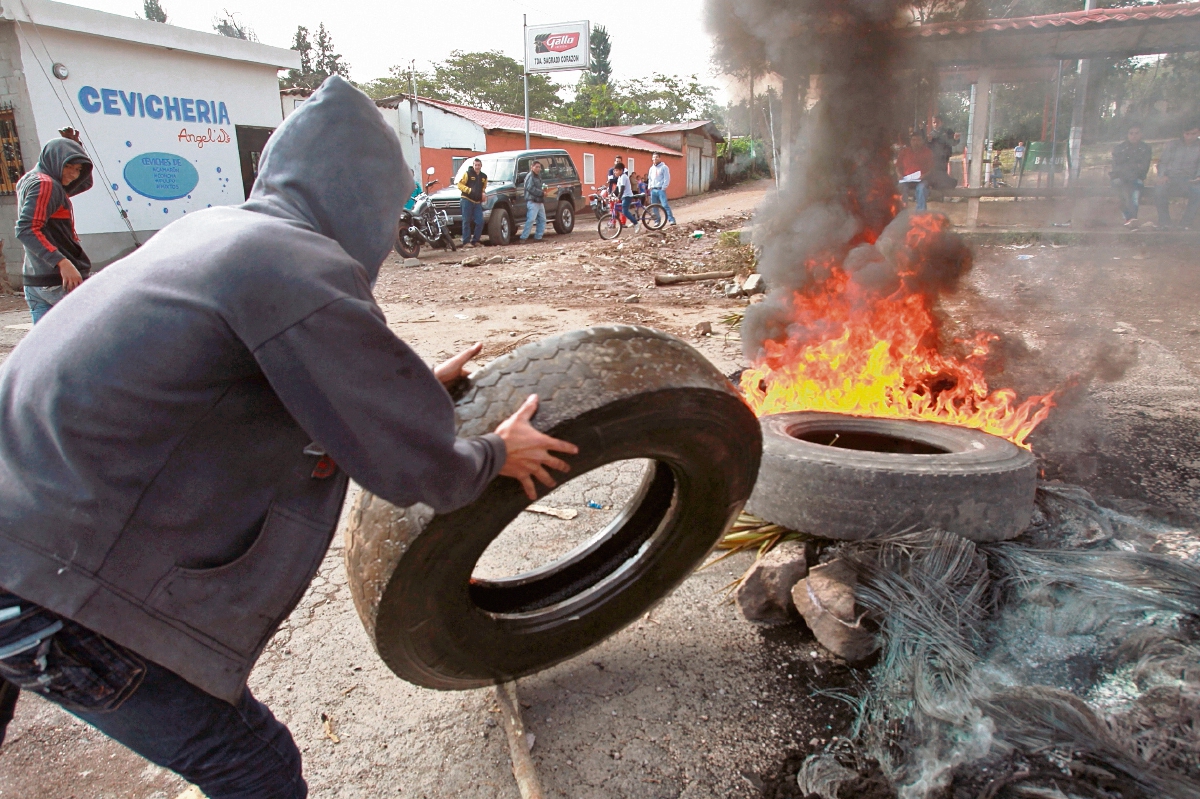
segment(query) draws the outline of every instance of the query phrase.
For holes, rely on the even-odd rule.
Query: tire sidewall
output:
[[[559,201],[559,206],[554,225],[556,232],[563,235],[569,235],[573,230],[575,220],[575,216],[572,199],[569,197],[564,197]]]

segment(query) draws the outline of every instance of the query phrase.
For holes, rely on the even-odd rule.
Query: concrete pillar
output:
[[[976,86],[975,96],[973,133],[970,143],[970,187],[975,188],[983,187],[983,162],[985,149],[986,129],[986,120],[990,118],[992,86],[994,70],[990,67],[981,69]],[[967,220],[967,227],[977,227],[980,198],[973,197],[968,199]]]

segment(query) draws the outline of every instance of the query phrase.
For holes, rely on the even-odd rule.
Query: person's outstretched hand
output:
[[[469,361],[478,356],[482,349],[482,343],[476,343],[436,367],[433,372],[443,387],[448,387],[456,381],[467,376],[463,369]]]
[[[507,459],[499,474],[517,479],[530,500],[537,500],[537,495],[533,477],[550,489],[557,484],[547,471],[547,467],[562,472],[570,471],[568,464],[551,454],[552,451],[574,455],[578,453],[578,448],[573,444],[550,437],[535,429],[529,421],[537,410],[538,398],[536,394],[531,394],[516,412],[498,426],[494,432],[504,440],[507,450]]]

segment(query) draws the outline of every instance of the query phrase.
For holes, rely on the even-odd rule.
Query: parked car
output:
[[[577,205],[585,202],[579,175],[569,154],[561,149],[521,150],[481,154],[464,161],[448,187],[432,195],[434,211],[446,212],[454,232],[461,236],[462,225],[460,201],[461,195],[455,186],[477,156],[483,163],[483,172],[489,177],[484,208],[484,221],[489,240],[495,244],[507,244],[517,238],[525,220],[525,203],[522,185],[534,159],[542,163],[542,179],[555,190],[546,196],[546,216],[556,232],[566,234],[573,230]]]

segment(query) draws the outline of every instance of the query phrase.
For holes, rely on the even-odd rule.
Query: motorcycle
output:
[[[449,216],[445,211],[437,211],[433,207],[428,191],[441,181],[435,179],[425,183],[424,188],[415,194],[411,209],[404,209],[401,213],[395,250],[403,258],[418,258],[423,243],[435,248],[445,248],[456,252]],[[431,167],[427,173],[432,175],[435,170]]]
[[[612,202],[611,194],[606,186],[594,186],[594,193],[589,195],[589,205],[599,221],[610,215]]]

